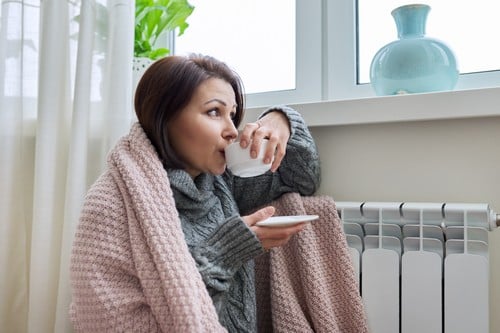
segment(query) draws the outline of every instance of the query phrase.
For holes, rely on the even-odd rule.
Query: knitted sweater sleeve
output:
[[[291,134],[287,144],[286,153],[278,170],[274,173],[268,172],[260,176],[248,178],[242,178],[231,175],[229,171],[225,174],[228,184],[232,184],[232,190],[241,213],[245,214],[259,206],[269,203],[285,193],[292,192],[297,192],[303,195],[311,195],[315,193],[319,186],[320,182],[320,160],[316,145],[312,136],[300,113],[290,107],[284,106],[277,106],[267,110],[260,116],[262,117],[270,112],[283,112],[287,117],[289,121],[291,130]]]
[[[209,293],[212,297],[221,292],[226,292],[229,288],[234,278],[234,274],[241,268],[243,264],[257,255],[263,253],[263,249],[260,242],[255,235],[246,225],[239,216],[234,216],[229,218],[218,228],[202,243],[189,245],[191,253],[196,262],[199,271],[207,287]]]

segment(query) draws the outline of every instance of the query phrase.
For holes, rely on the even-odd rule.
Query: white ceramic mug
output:
[[[241,177],[251,177],[263,174],[270,169],[272,162],[267,164],[263,162],[264,156],[268,142],[268,139],[263,139],[257,158],[251,158],[250,153],[250,144],[245,148],[240,147],[240,142],[235,142],[227,146],[225,150],[225,154],[227,167],[234,175]]]

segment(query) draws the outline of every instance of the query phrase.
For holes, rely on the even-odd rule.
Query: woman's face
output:
[[[212,78],[203,82],[195,91],[192,98],[188,104],[168,125],[169,139],[173,149],[185,164],[185,169],[193,178],[202,173],[207,173],[219,175],[224,172],[226,165],[224,150],[226,146],[236,139],[238,132],[232,120],[236,112],[235,94],[230,84],[221,79]]]

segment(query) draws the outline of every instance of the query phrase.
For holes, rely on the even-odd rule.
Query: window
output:
[[[193,52],[208,54],[225,61],[231,66],[244,78],[246,93],[254,93],[295,89],[295,4],[288,0],[277,0],[273,1],[263,0],[246,1],[220,0],[213,1],[191,0],[190,3],[196,7],[189,19],[190,26],[181,37],[176,39],[175,48],[175,54],[182,54]]]
[[[183,35],[175,39],[174,54],[185,54],[191,52],[209,54],[229,64],[242,78],[247,96],[247,101],[250,106],[295,102],[316,101],[321,99],[321,37],[321,20],[315,19],[321,16],[321,1],[259,0],[248,1],[240,0],[215,0],[211,1],[189,0],[196,9],[187,21],[190,25]]]
[[[375,96],[368,81],[369,68],[374,52],[387,43],[397,38],[395,23],[390,13],[395,8],[410,2],[399,0],[376,1],[370,0],[358,0],[353,2],[343,1],[327,1],[327,11],[328,19],[326,31],[331,32],[328,41],[329,64],[328,69],[328,99],[346,99]],[[461,74],[455,90],[494,87],[500,86],[500,52],[498,46],[488,41],[495,40],[495,32],[500,29],[500,25],[493,17],[500,5],[496,0],[478,0],[472,5],[468,2],[460,2],[449,0],[430,0],[426,2],[432,8],[428,18],[427,31],[428,35],[445,41],[452,47],[459,63]],[[486,33],[491,33],[491,38],[484,37]],[[476,51],[475,55],[466,51]],[[494,49],[485,49],[494,46]],[[484,59],[487,54],[489,59]]]
[[[237,0],[217,0],[211,1],[191,0],[196,10],[188,21],[191,25],[183,36],[176,38],[176,52],[183,53],[192,51],[211,54],[227,62],[242,76],[247,92],[248,107],[284,103],[299,103],[362,98],[375,96],[369,82],[369,66],[374,53],[385,44],[397,38],[395,23],[390,13],[394,8],[410,2],[402,0],[364,0],[350,1],[328,0],[260,0],[251,1]],[[499,12],[500,4],[497,0],[477,0],[472,7],[471,3],[448,0],[428,0],[427,4],[431,6],[426,29],[429,36],[443,40],[453,48],[462,73],[455,90],[500,86],[500,43],[496,43],[496,32],[500,30],[500,23],[492,16]],[[273,64],[266,70],[264,64]],[[223,33],[226,37],[216,38]],[[273,58],[278,55],[277,62]]]
[[[500,2],[496,0],[476,0],[473,5],[466,1],[440,0],[427,0],[426,4],[432,7],[427,19],[426,30],[427,36],[435,38],[445,42],[454,51],[461,73],[466,74],[500,70],[500,43],[490,42],[497,39],[497,33],[500,29],[500,23],[497,19],[497,14],[500,10]],[[402,5],[409,4],[404,0],[386,0],[382,1],[364,0],[358,0],[358,40],[359,50],[358,83],[369,83],[369,72],[371,60],[377,51],[383,46],[397,39],[397,30],[391,14],[392,10]]]

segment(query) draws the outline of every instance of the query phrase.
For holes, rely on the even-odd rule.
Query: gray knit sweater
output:
[[[232,176],[228,170],[223,176],[201,174],[193,180],[184,170],[167,170],[186,241],[216,308],[221,324],[227,328],[229,332],[256,332],[256,308],[253,258],[263,252],[262,246],[254,233],[246,225],[239,214],[245,215],[253,209],[268,203],[287,192],[298,192],[303,195],[312,195],[319,186],[320,176],[319,156],[314,142],[300,114],[289,107],[282,106],[267,110],[263,115],[274,110],[279,110],[288,117],[291,126],[291,135],[288,143],[285,157],[278,171],[251,178],[241,178]]]

